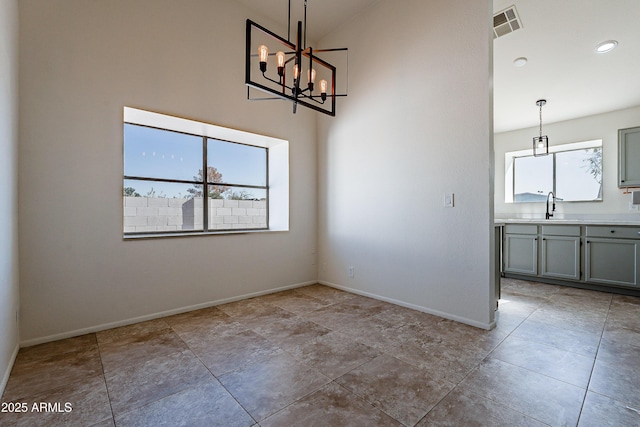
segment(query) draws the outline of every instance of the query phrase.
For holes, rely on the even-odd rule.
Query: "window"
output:
[[[602,200],[602,141],[598,140],[581,143],[569,144],[551,147],[549,156],[534,157],[530,150],[506,153],[505,202],[544,202],[549,192],[554,192],[558,201],[597,201]]]
[[[288,229],[288,142],[273,138],[140,110],[124,108],[124,172],[123,183],[124,217],[123,229],[125,237],[139,237],[240,232]]]

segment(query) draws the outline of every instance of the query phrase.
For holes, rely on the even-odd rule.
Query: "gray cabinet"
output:
[[[640,286],[640,240],[640,228],[633,227],[629,228],[619,227],[587,227],[585,246],[585,279],[587,283],[591,283],[631,287]]]
[[[545,277],[575,280],[580,280],[581,276],[580,264],[581,256],[581,249],[580,226],[550,226],[542,225],[541,250],[541,268],[540,275]]]
[[[504,249],[503,261],[505,273],[512,273],[532,275],[537,275],[537,260],[538,246],[537,225],[515,225],[509,224],[505,226]]]
[[[640,186],[640,127],[633,127],[635,128],[621,129],[618,132],[618,174],[619,178],[618,187],[627,187]]]
[[[544,282],[571,285],[579,282],[585,285],[640,289],[640,226],[621,225],[619,226],[563,224],[554,224],[550,221],[533,224],[506,224],[504,228],[502,261],[504,275],[508,277],[525,278]]]

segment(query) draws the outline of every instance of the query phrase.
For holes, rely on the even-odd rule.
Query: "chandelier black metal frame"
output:
[[[302,20],[297,22],[297,31],[295,43],[291,42],[291,0],[288,2],[288,39],[284,38],[251,20],[246,20],[246,52],[245,83],[247,87],[247,99],[252,100],[266,100],[283,99],[293,102],[293,113],[296,113],[298,104],[335,117],[337,97],[346,96],[346,94],[336,94],[336,67],[319,57],[319,53],[347,51],[347,48],[315,49],[306,46],[307,0],[304,0],[304,32]],[[275,96],[258,98],[251,96],[251,87]],[[269,63],[271,58],[275,58],[275,67],[270,67]],[[306,84],[302,83],[302,78],[306,73],[307,79]]]

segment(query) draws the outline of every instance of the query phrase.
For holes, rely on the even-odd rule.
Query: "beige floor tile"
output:
[[[268,340],[282,348],[288,351],[294,349],[330,332],[330,330],[310,321],[300,318],[291,318],[289,319],[275,320],[253,328],[254,331]]]
[[[373,323],[369,324],[366,321],[367,317],[364,322],[360,319],[346,324],[341,327],[340,332],[355,341],[370,347],[375,348],[381,351],[387,351],[392,348],[399,346],[403,343],[402,337],[397,328]]]
[[[260,427],[287,427],[294,426],[317,427],[333,426],[348,427],[401,426],[403,425],[347,390],[334,383],[330,383],[319,390],[299,400],[277,413],[260,422]]]
[[[269,309],[269,305],[260,298],[252,298],[229,303],[216,306],[219,310],[232,317],[237,317],[250,316],[255,313],[265,309]]]
[[[323,301],[295,290],[287,291],[271,294],[261,298],[265,302],[296,314],[302,314],[310,312],[329,305]]]
[[[227,391],[220,385],[218,381],[212,378],[209,382],[174,394],[145,406],[136,409],[116,417],[116,427],[123,427],[191,426],[224,427],[244,427],[253,426],[255,422]]]
[[[175,393],[210,381],[213,377],[208,370],[192,352],[187,350],[183,352],[154,358],[141,365],[116,370],[105,375],[108,390],[114,415],[117,416]]]
[[[221,310],[216,307],[211,307],[171,316],[164,319],[171,328],[178,333],[184,332],[188,332],[200,329],[210,329],[219,326],[228,324],[232,322],[232,318]]]
[[[583,410],[580,417],[578,427],[611,427],[634,426],[640,426],[640,407],[633,408],[609,398],[589,391],[586,397]]]
[[[468,392],[463,394],[457,387],[448,395],[423,419],[415,427],[469,427],[473,426],[508,427],[543,427],[548,425],[539,421],[513,410],[502,404]]]
[[[76,425],[101,427],[177,425],[274,425],[385,425],[454,426],[548,425],[615,426],[640,425],[640,298],[509,279],[504,279],[496,329],[488,331],[318,284],[22,349],[12,370],[2,401],[72,402],[73,413],[0,414],[2,427]]]
[[[420,369],[405,363],[389,355],[382,355],[334,380],[339,384],[399,421],[406,425],[414,425],[430,411],[455,385],[432,375]]]
[[[96,334],[86,334],[80,336],[51,342],[37,345],[20,349],[16,360],[16,364],[32,362],[51,358],[54,356],[62,355],[66,353],[83,351],[97,348]]]
[[[622,366],[616,363],[613,364],[605,362],[597,358],[595,364],[589,385],[589,390],[608,397],[636,409],[640,410],[640,380],[640,362],[634,366]]]
[[[255,419],[259,421],[283,409],[297,400],[315,391],[330,382],[330,379],[308,366],[296,361],[293,357],[281,351],[273,354],[268,358],[223,375],[219,377],[220,382],[233,396]]]
[[[640,319],[640,297],[632,297],[628,296],[623,298],[622,296],[616,295],[613,299],[607,320],[607,323],[613,326],[633,330],[640,333],[640,322],[637,320]]]
[[[111,419],[112,415],[104,379],[102,375],[88,377],[84,381],[65,384],[60,384],[57,388],[21,399],[21,402],[28,403],[29,411],[15,416],[16,426],[21,427],[45,426],[49,427],[60,426],[89,426],[102,422],[106,422]],[[42,403],[53,405],[41,407]],[[34,404],[40,410],[34,410]]]
[[[99,344],[116,343],[135,342],[146,337],[148,335],[170,330],[170,327],[164,319],[155,319],[152,320],[107,330],[96,333],[97,340]]]
[[[501,290],[503,294],[519,294],[521,295],[548,298],[552,296],[563,287],[556,285],[552,285],[522,280],[519,280],[507,278],[501,278]]]
[[[601,332],[578,331],[563,327],[562,323],[554,324],[549,324],[549,322],[538,322],[529,318],[522,323],[519,327],[515,329],[512,335],[529,341],[533,341],[589,357],[594,358],[597,352],[601,336]]]
[[[102,365],[105,373],[110,373],[117,370],[143,364],[150,360],[160,356],[164,356],[185,351],[187,347],[183,340],[171,329],[167,328],[156,331],[125,336],[99,344]]]
[[[316,323],[326,328],[333,330],[343,330],[353,323],[361,320],[362,314],[354,311],[348,306],[341,304],[333,304],[303,315],[302,316],[306,319]]]
[[[640,333],[633,330],[618,328],[609,328],[604,331],[598,352],[597,359],[612,365],[618,366],[622,368],[635,369],[640,373]]]
[[[242,324],[249,328],[255,328],[274,321],[296,318],[296,314],[276,306],[264,303],[264,305],[253,307],[251,311],[249,311],[232,315],[233,320]]]
[[[476,350],[445,342],[438,342],[431,345],[424,345],[418,346],[411,344],[404,344],[400,346],[389,349],[387,353],[410,365],[414,366],[434,376],[442,378],[453,383],[457,383],[464,379],[480,362],[484,358],[485,352],[480,352]]]
[[[576,308],[570,309],[566,307],[551,306],[549,305],[538,309],[528,317],[528,321],[530,320],[550,326],[560,327],[577,332],[601,334],[603,330],[607,314],[603,315],[598,313],[593,314],[583,312]]]
[[[485,361],[464,380],[458,386],[463,393],[470,392],[503,404],[516,411],[553,426],[576,425],[586,390],[552,378],[490,357]]]
[[[296,288],[296,292],[309,296],[321,301],[326,304],[331,304],[343,302],[352,298],[354,294],[342,291],[331,287],[318,284],[315,284],[299,288]]]
[[[89,427],[115,427],[115,423],[112,417],[103,421],[99,422],[95,424],[90,425]]]
[[[238,329],[225,330],[224,326],[212,331],[203,331],[199,334],[191,334],[185,340],[190,348],[194,353],[214,375],[219,376],[230,371],[242,368],[248,364],[257,362],[268,357],[280,348],[255,332],[244,328],[240,324]]]
[[[586,389],[589,381],[594,362],[593,358],[580,355],[535,342],[511,336],[502,343],[491,353],[491,357],[568,383]]]
[[[97,345],[87,347],[83,350],[54,354],[48,358],[44,356],[36,358],[27,357],[23,363],[18,356],[3,395],[3,401],[12,401],[78,382],[82,382],[97,375],[102,375],[103,371]]]
[[[296,359],[312,367],[331,379],[334,379],[369,361],[380,354],[378,350],[359,343],[339,332],[331,332],[331,333],[321,336],[297,348],[290,352]]]

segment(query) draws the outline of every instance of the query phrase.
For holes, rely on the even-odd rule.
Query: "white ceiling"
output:
[[[515,4],[522,24],[521,29],[494,40],[494,131],[501,132],[538,125],[539,113],[536,101],[543,98],[548,101],[543,110],[543,123],[551,123],[640,105],[640,0],[494,0],[494,13]],[[318,40],[379,0],[308,0],[307,17],[308,39]],[[286,27],[288,0],[236,0]],[[608,54],[595,54],[596,44],[613,38],[619,42],[618,48]],[[292,25],[303,17],[303,0],[292,0]],[[513,66],[513,60],[523,56],[529,59],[526,66],[519,68]]]
[[[379,0],[307,0],[307,39],[312,40],[319,40],[324,36],[378,1]],[[287,24],[289,0],[236,0],[286,28]],[[291,0],[291,27],[292,41],[295,37],[295,29],[298,21],[304,21],[304,0]],[[281,34],[276,31],[278,35],[286,38],[286,34]]]
[[[543,108],[543,124],[566,120],[640,105],[640,0],[494,0],[494,12],[498,12],[512,5],[516,6],[523,28],[494,40],[494,131],[499,132],[539,125],[539,108],[535,104],[537,100],[543,98],[549,102]],[[605,54],[596,54],[594,50],[597,44],[608,39],[615,39],[620,43],[615,50]],[[514,67],[513,60],[519,57],[528,57],[528,64],[521,68]]]

